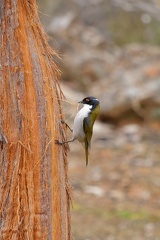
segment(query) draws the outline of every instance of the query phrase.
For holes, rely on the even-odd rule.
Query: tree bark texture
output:
[[[61,103],[62,93],[59,86],[59,72],[53,61],[53,56],[57,54],[49,47],[45,35],[39,22],[37,11],[37,6],[35,0],[0,0],[0,24],[1,45],[0,86],[0,239],[11,240],[35,240],[40,239],[49,240],[54,239],[59,240],[63,239],[67,240],[71,239],[70,226],[70,186],[68,182],[67,169],[67,148],[55,145],[55,139],[65,140],[65,130],[61,124],[60,118],[63,118],[61,107]]]

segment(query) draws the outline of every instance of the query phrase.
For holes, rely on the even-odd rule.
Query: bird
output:
[[[73,133],[72,137],[70,140],[62,142],[56,140],[55,143],[61,145],[67,143],[72,142],[77,139],[83,145],[85,149],[86,165],[87,167],[88,163],[88,159],[89,149],[91,144],[91,140],[93,131],[93,126],[96,119],[100,111],[100,104],[99,100],[95,97],[91,96],[87,97],[86,97],[81,101],[77,103],[79,103],[83,104],[83,106],[78,112],[75,117],[73,126],[73,130],[66,124]],[[63,120],[62,123],[65,123]]]

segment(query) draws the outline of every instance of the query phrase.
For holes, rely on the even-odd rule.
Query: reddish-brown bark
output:
[[[18,240],[25,239],[31,240],[39,239],[44,240],[48,239],[67,240],[71,239],[70,226],[70,216],[69,205],[70,201],[68,180],[67,173],[66,149],[58,146],[54,144],[55,139],[65,139],[65,132],[61,125],[62,112],[60,102],[62,95],[58,82],[59,78],[58,70],[52,59],[56,53],[48,46],[46,38],[38,19],[37,8],[35,0],[1,0],[0,11],[1,31],[0,29],[1,41],[1,60],[0,83],[0,239]]]

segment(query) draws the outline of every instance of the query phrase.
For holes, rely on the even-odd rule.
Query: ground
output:
[[[70,181],[73,187],[73,192],[72,227],[73,235],[75,240],[160,240],[160,190],[160,140],[159,135],[156,130],[145,126],[139,130],[140,137],[133,141],[133,135],[124,141],[124,131],[117,129],[113,129],[114,135],[112,140],[109,139],[102,144],[94,138],[89,158],[89,164],[87,168],[85,165],[85,158],[84,151],[81,145],[75,142],[70,145],[71,151],[68,158],[69,166],[69,175]]]

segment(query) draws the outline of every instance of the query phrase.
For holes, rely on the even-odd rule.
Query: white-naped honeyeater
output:
[[[86,158],[86,167],[88,164],[88,156],[89,148],[91,144],[91,140],[92,136],[93,128],[94,123],[100,111],[100,103],[98,99],[92,96],[90,96],[83,99],[83,100],[78,103],[83,103],[83,107],[78,112],[75,117],[74,122],[73,130],[73,135],[71,139],[67,141],[61,142],[60,143],[57,139],[55,142],[57,144],[61,145],[65,143],[72,142],[77,139],[80,142],[84,145]]]

